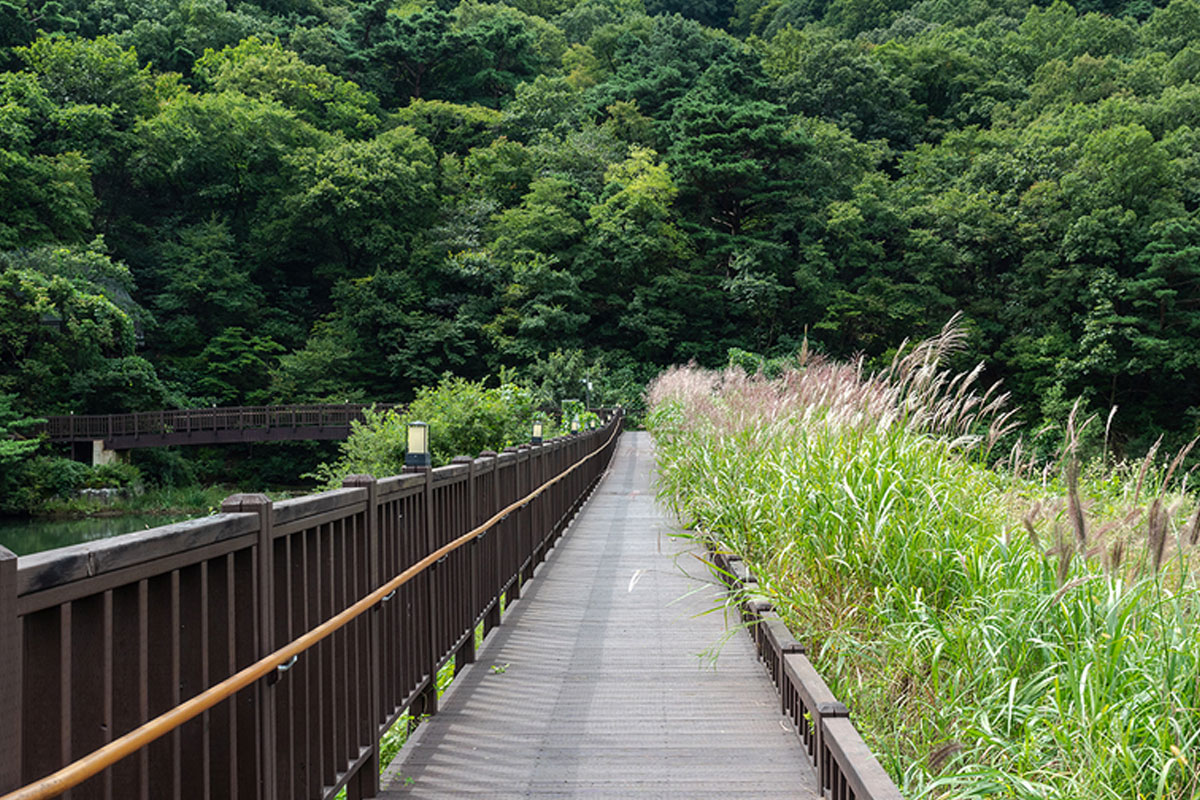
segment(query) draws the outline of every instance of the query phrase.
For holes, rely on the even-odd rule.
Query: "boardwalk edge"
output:
[[[843,800],[903,800],[899,790],[870,750],[851,721],[849,709],[836,698],[807,656],[806,646],[795,638],[764,595],[759,592],[757,580],[743,560],[709,533],[698,537],[703,540],[716,573],[737,601],[742,621],[780,697],[780,711],[790,721],[817,773],[822,796]]]

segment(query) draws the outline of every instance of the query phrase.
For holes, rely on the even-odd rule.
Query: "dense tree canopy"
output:
[[[800,346],[883,359],[905,338],[930,334],[959,309],[971,336],[964,360],[984,360],[1015,394],[1029,420],[1057,419],[1078,395],[1097,411],[1117,404],[1116,442],[1134,450],[1162,432],[1193,435],[1200,416],[1200,0],[1000,0],[705,0],[462,0],[151,0],[0,3],[0,390],[8,416],[129,409],[168,404],[407,398],[448,371],[472,380],[513,368],[553,394],[580,394],[549,374],[559,368],[592,375],[615,400],[669,362],[784,355]]]

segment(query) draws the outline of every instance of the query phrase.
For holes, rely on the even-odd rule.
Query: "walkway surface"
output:
[[[424,722],[387,771],[384,797],[612,798],[817,798],[816,779],[798,740],[779,712],[779,699],[744,632],[738,631],[721,646],[715,661],[705,655],[721,644],[728,631],[722,611],[700,615],[721,604],[720,595],[688,541],[674,538],[669,513],[656,503],[651,483],[654,461],[652,441],[646,433],[625,433],[609,473],[516,604],[480,650],[478,660],[453,682],[436,716]]]

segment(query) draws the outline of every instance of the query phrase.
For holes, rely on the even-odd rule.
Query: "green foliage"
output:
[[[988,452],[1006,425],[995,403],[984,402],[967,375],[939,371],[938,363],[956,344],[944,336],[899,359],[882,374],[865,375],[860,365],[815,360],[774,380],[733,369],[718,374],[683,368],[661,375],[649,390],[663,496],[713,545],[742,556],[765,594],[795,632],[905,796],[1057,798],[1192,796],[1193,772],[1178,756],[1200,735],[1195,717],[1182,720],[1174,709],[1195,701],[1198,680],[1195,545],[1189,534],[1195,499],[1184,495],[1135,464],[1089,470],[1072,491],[1070,450],[1044,473],[1068,475],[1064,482],[1030,473],[1019,450],[990,468]],[[1064,519],[1071,505],[1088,510],[1078,527]],[[1178,543],[1166,559],[1162,549],[1167,538]]]
[[[440,100],[428,100],[414,99],[406,106],[397,110],[390,119],[397,124],[410,127],[420,136],[426,139],[441,152],[464,155],[476,146],[485,146],[493,141],[501,121],[501,112],[483,106],[458,104]]]
[[[341,132],[350,137],[368,136],[378,129],[377,100],[353,83],[331,74],[325,67],[307,64],[297,54],[283,48],[278,40],[264,42],[256,37],[251,37],[218,52],[209,50],[195,62],[194,75],[205,82],[215,92],[236,91],[249,97],[273,100],[296,113],[299,118],[319,129]]]
[[[37,509],[52,498],[65,499],[77,490],[86,486],[92,475],[92,468],[85,464],[54,456],[41,455],[20,462],[11,469],[6,468],[0,481],[0,513],[27,513]]]
[[[130,463],[138,468],[149,488],[158,489],[165,489],[194,486],[198,481],[198,474],[193,462],[184,456],[177,448],[147,448],[130,451]]]
[[[312,233],[319,250],[352,274],[366,264],[402,259],[410,248],[412,235],[427,221],[434,199],[435,152],[412,128],[397,127],[366,142],[345,142],[324,150],[303,150],[288,159],[295,172],[298,190],[284,201],[297,229]]]
[[[35,438],[28,438],[29,428],[43,420],[22,415],[15,410],[14,406],[17,396],[13,394],[0,394],[0,510],[11,510],[21,502],[14,498],[20,479],[27,471],[27,463],[39,449],[41,442]]]
[[[126,292],[128,272],[95,249],[83,251],[47,248],[0,256],[0,353],[5,354],[0,371],[0,392],[19,394],[25,407],[36,404],[40,413],[73,410],[93,413],[166,407],[173,400],[150,363],[135,353],[135,317],[141,313]]]
[[[125,490],[132,490],[142,487],[142,474],[140,469],[133,464],[122,462],[114,462],[109,464],[100,465],[93,468],[84,483],[87,488],[113,488]]]
[[[140,67],[135,49],[122,47],[110,37],[102,36],[92,40],[70,37],[54,37],[43,34],[29,46],[15,49],[30,70],[37,75],[50,96],[60,103],[114,106],[125,120],[149,113],[153,107],[153,82],[149,67]]]
[[[407,442],[407,426],[410,421],[423,421],[429,426],[430,449],[435,467],[446,464],[456,455],[475,455],[486,449],[500,450],[507,446],[528,441],[534,410],[533,393],[513,383],[502,383],[496,388],[486,388],[483,381],[474,382],[447,374],[438,385],[422,388],[404,413],[367,411],[363,424],[354,423],[350,438],[339,447],[340,454],[336,462],[320,464],[313,476],[329,487],[337,487],[348,474],[368,474],[383,478],[403,471]]]
[[[0,220],[0,248],[13,248],[23,244],[35,245],[55,242],[76,243],[83,239],[90,226],[90,215],[95,205],[87,162],[77,153],[67,153],[55,156],[23,154],[0,149],[0,208],[13,209]]]
[[[331,4],[304,0],[228,4],[223,0],[69,0],[0,5],[0,312],[0,389],[32,413],[130,409],[193,403],[364,399],[402,402],[449,370],[472,381],[511,368],[541,388],[559,350],[601,367],[611,396],[632,407],[658,367],[691,360],[716,368],[739,350],[772,358],[797,351],[807,329],[813,349],[882,364],[905,338],[932,333],[932,321],[963,310],[970,335],[965,358],[986,359],[1034,424],[1060,415],[1079,395],[1099,414],[1119,405],[1112,438],[1118,451],[1144,449],[1160,432],[1185,440],[1200,423],[1200,363],[1193,353],[1200,186],[1200,6],[1197,0],[706,0],[542,0]]]

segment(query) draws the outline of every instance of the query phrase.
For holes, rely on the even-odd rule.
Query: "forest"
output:
[[[557,400],[582,394],[574,375],[595,378],[597,402],[633,404],[665,365],[771,367],[801,349],[883,365],[903,341],[933,334],[959,310],[966,339],[955,364],[986,363],[986,380],[1002,379],[1027,423],[1062,422],[1076,398],[1101,415],[1118,406],[1108,444],[1119,453],[1143,453],[1155,438],[1189,439],[1200,419],[1200,2],[960,0],[515,0],[504,3],[436,0],[0,0],[0,437],[39,415],[275,402],[407,400],[448,373],[474,381],[501,374]],[[21,442],[3,441],[0,466],[28,455]]]

